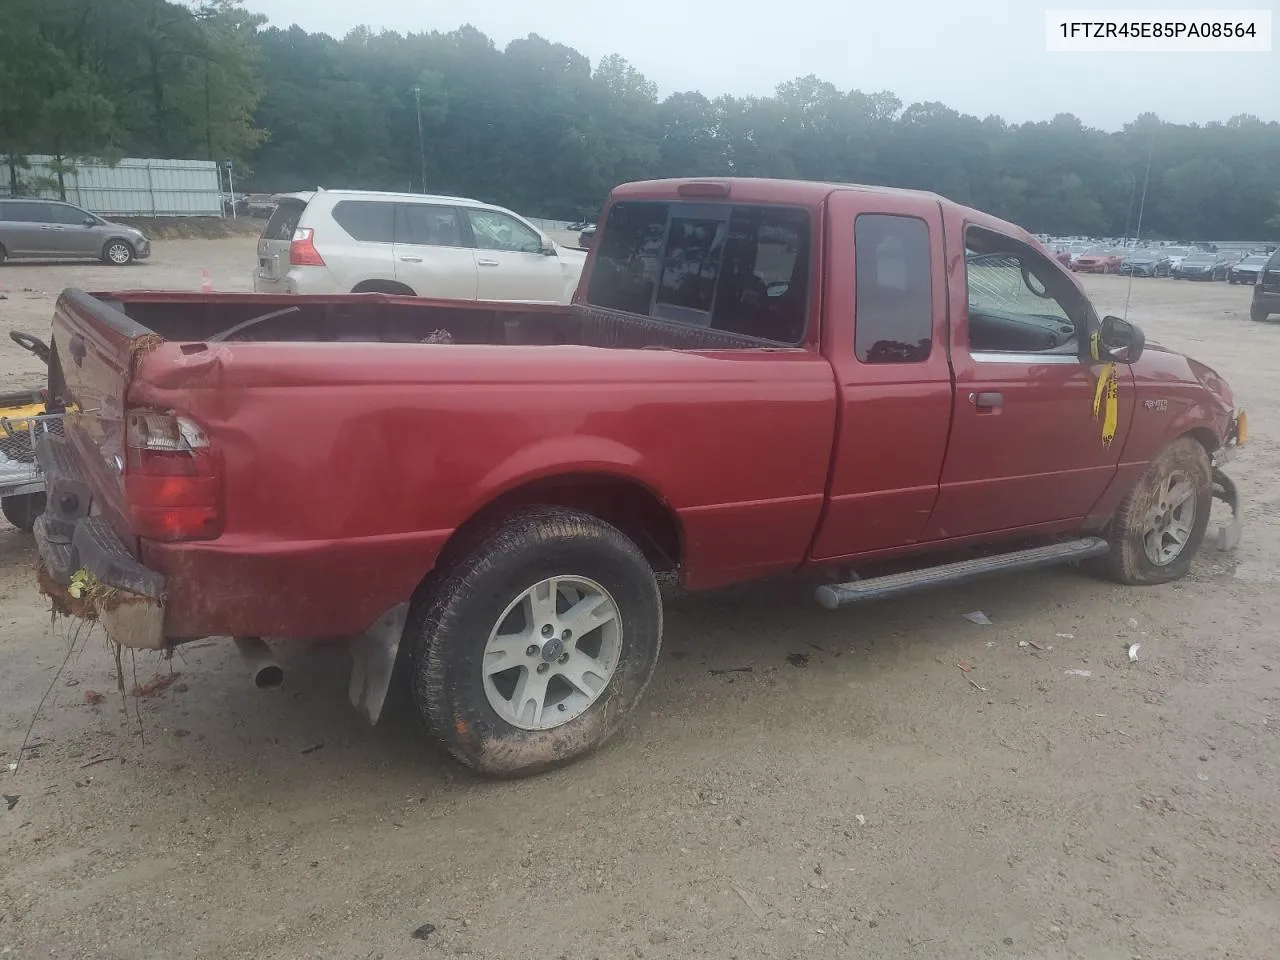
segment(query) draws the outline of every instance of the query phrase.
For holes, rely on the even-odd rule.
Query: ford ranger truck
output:
[[[296,644],[345,638],[353,650],[352,701],[375,720],[398,663],[429,731],[461,761],[491,776],[521,776],[574,759],[606,741],[641,698],[658,658],[664,616],[655,574],[671,570],[689,590],[819,570],[817,599],[829,608],[1008,570],[1076,562],[1124,584],[1157,585],[1182,578],[1207,536],[1215,496],[1232,507],[1215,536],[1228,549],[1239,535],[1237,490],[1221,469],[1246,439],[1245,419],[1224,379],[1203,364],[1148,342],[1135,324],[1097,313],[1074,278],[1021,228],[928,193],[838,184],[718,178],[630,183],[611,192],[573,304],[544,306],[414,299],[375,294],[328,296],[63,292],[54,315],[50,395],[67,408],[64,435],[41,442],[49,505],[37,524],[41,585],[60,611],[97,619],[115,644],[159,650],[209,635],[235,639],[264,685],[280,679],[263,638]]]

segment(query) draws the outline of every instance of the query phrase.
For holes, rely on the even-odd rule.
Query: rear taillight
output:
[[[314,228],[297,228],[290,243],[290,264],[297,266],[325,266],[325,262],[314,245]]]
[[[191,418],[165,411],[131,410],[127,422],[127,456],[124,479],[131,530],[141,538],[163,541],[203,540],[217,538],[222,532],[221,483],[218,459],[205,434]]]

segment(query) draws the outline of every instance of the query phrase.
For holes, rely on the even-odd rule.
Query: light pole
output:
[[[415,110],[417,118],[418,135],[420,152],[420,169],[422,192],[426,195],[426,172],[425,143],[421,112],[421,90],[420,86],[415,85],[414,89],[415,101]]]
[[[237,219],[236,199],[234,191],[233,172],[233,160],[228,157],[225,162],[227,172],[228,184],[230,194],[231,210],[233,219]]]

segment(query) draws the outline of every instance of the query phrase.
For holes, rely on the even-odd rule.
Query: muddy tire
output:
[[[405,640],[412,642],[410,676],[414,700],[430,732],[460,761],[489,776],[511,778],[535,774],[572,761],[605,743],[640,699],[656,666],[662,634],[662,607],[654,574],[639,548],[616,528],[590,515],[562,508],[540,507],[520,512],[488,532],[468,555],[445,572],[409,628]]]
[[[1204,538],[1212,502],[1210,459],[1203,446],[1192,438],[1184,437],[1167,446],[1151,463],[1147,472],[1121,504],[1114,518],[1110,532],[1111,552],[1097,561],[1098,571],[1123,584],[1142,585],[1165,583],[1182,578],[1188,571],[1193,558]]]
[[[32,533],[37,518],[44,512],[46,504],[46,495],[42,493],[29,493],[0,498],[0,510],[11,525],[24,533]]]

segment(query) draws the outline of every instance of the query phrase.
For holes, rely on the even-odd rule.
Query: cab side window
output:
[[[1012,354],[1052,354],[1074,357],[1078,354],[1078,331],[1083,329],[1089,305],[1066,275],[1031,246],[987,230],[970,226],[966,232],[965,271],[967,292],[969,349],[973,353]]]
[[[927,360],[931,351],[933,332],[931,258],[928,225],[918,218],[898,215],[862,214],[855,219],[855,266],[856,272],[855,349],[858,359],[865,363],[918,363]]]

